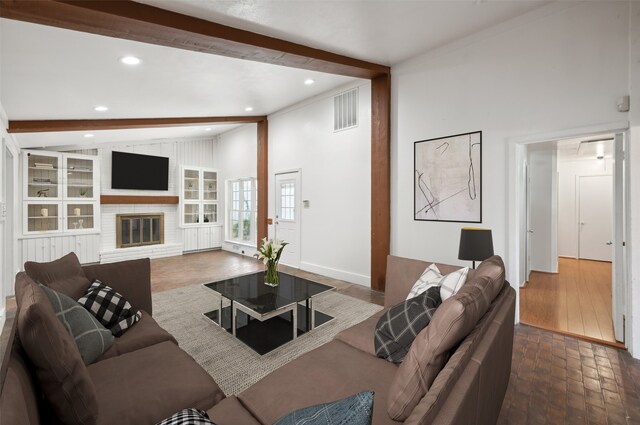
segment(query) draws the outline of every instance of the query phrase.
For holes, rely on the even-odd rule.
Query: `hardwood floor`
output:
[[[152,292],[157,292],[197,283],[206,283],[230,277],[265,270],[262,262],[256,259],[224,251],[207,251],[179,256],[151,260],[151,280]],[[336,287],[338,292],[375,304],[384,305],[384,293],[375,291],[363,286],[281,265],[279,269],[291,274]]]
[[[559,274],[531,272],[530,279],[526,286],[520,290],[520,319],[522,323],[546,329],[585,337],[617,346],[623,346],[615,340],[612,319],[612,298],[611,263],[607,262],[559,258]]]

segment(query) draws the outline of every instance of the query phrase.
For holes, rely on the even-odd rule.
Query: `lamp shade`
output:
[[[492,237],[492,233],[490,229],[469,228],[463,228],[461,231],[458,259],[470,261],[482,261],[494,255]]]

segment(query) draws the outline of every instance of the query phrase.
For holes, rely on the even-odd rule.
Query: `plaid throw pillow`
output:
[[[155,425],[217,425],[210,420],[206,412],[193,408],[187,408],[175,414],[168,418],[163,420]]]
[[[380,318],[376,326],[374,341],[377,356],[394,363],[402,363],[417,335],[429,324],[432,317],[441,302],[439,286],[434,286],[417,296],[392,307]]]
[[[324,403],[300,409],[286,415],[274,423],[274,425],[370,425],[372,420],[374,396],[374,392],[370,391],[365,391],[331,403]]]
[[[141,319],[142,313],[138,310],[132,307],[128,301],[112,288],[103,284],[100,280],[95,280],[88,289],[86,294],[77,301],[90,312],[108,329],[116,336],[121,336],[128,329]]]

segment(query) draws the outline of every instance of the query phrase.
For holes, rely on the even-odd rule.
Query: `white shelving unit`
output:
[[[100,223],[99,192],[99,161],[93,156],[34,150],[25,150],[22,154],[22,204],[22,248],[23,260],[48,261],[58,258],[62,254],[72,251],[76,252],[83,263],[98,261],[97,255],[99,243]]]
[[[184,231],[184,251],[190,251],[222,247],[222,227],[218,215],[218,184],[217,171],[209,168],[185,166],[181,168],[180,180],[180,224]]]

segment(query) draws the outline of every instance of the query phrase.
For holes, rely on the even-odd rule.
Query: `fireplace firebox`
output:
[[[139,246],[144,246],[164,243],[164,213],[151,213],[149,214],[116,214],[116,244],[117,248],[123,248]]]

